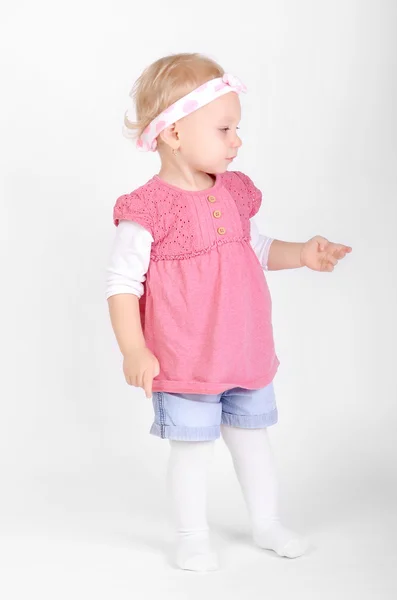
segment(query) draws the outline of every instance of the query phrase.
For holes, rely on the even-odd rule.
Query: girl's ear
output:
[[[162,141],[166,144],[172,149],[178,150],[180,143],[176,123],[174,123],[162,131],[159,135]]]

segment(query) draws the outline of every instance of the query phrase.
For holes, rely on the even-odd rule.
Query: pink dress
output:
[[[262,194],[247,175],[237,171],[218,174],[213,188],[200,191],[186,191],[166,183],[156,175],[141,187],[118,198],[114,207],[113,218],[116,227],[121,219],[133,220],[148,229],[154,240],[140,308],[142,326],[147,346],[159,360],[160,373],[153,381],[153,391],[206,394],[216,394],[235,387],[259,389],[272,382],[279,366],[274,344],[271,314],[271,297],[263,270],[250,242],[250,218],[257,213],[261,204]]]

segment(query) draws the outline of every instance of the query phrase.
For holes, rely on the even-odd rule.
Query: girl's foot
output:
[[[178,567],[185,570],[198,571],[213,571],[219,569],[218,559],[218,555],[212,548],[208,532],[197,532],[185,534],[179,534],[176,549],[176,555],[175,560]]]
[[[278,521],[273,521],[270,525],[260,529],[256,529],[253,534],[254,542],[261,548],[275,551],[280,556],[291,558],[295,558],[304,554],[308,548],[308,541],[296,533],[286,528]]]

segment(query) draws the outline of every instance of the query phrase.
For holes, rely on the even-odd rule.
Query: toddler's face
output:
[[[233,158],[237,155],[238,149],[242,144],[241,140],[237,134],[238,125],[241,119],[241,107],[238,94],[234,92],[229,92],[180,120],[177,127],[180,141],[180,150],[186,162],[194,169],[213,174],[226,171]]]

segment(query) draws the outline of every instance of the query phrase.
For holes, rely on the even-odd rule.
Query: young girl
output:
[[[150,433],[169,440],[170,450],[167,483],[176,535],[175,562],[178,567],[194,571],[206,571],[218,569],[218,555],[212,543],[207,521],[206,493],[207,469],[216,440],[221,434],[230,452],[249,512],[254,542],[260,547],[275,551],[278,555],[293,558],[304,554],[308,542],[281,524],[278,513],[276,478],[267,428],[278,421],[273,381],[279,365],[274,345],[271,315],[271,298],[263,271],[303,267],[329,272],[352,249],[317,236],[304,243],[285,242],[260,235],[252,219],[261,206],[262,193],[245,173],[227,170],[242,144],[237,131],[241,116],[239,94],[247,90],[237,77],[225,73],[219,64],[201,54],[181,54],[163,57],[144,70],[130,93],[135,101],[136,121],[126,112],[123,129],[125,136],[137,139],[138,149],[158,152],[162,169],[139,188],[117,198],[112,219],[117,228],[108,268],[107,295],[112,326],[123,357],[123,371],[128,384],[142,388],[153,402],[154,418]]]

